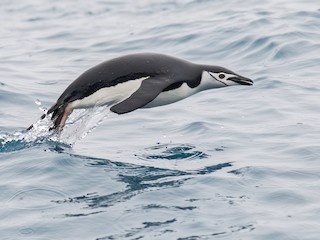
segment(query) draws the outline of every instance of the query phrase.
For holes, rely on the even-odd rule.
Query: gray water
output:
[[[5,240],[100,239],[177,239],[181,240],[216,239],[320,239],[320,122],[319,118],[320,8],[319,2],[314,0],[246,1],[233,0],[221,1],[192,0],[180,1],[98,1],[37,1],[1,0],[0,5],[0,197],[0,237]],[[171,105],[150,109],[140,109],[129,114],[118,116],[103,108],[74,112],[62,136],[49,135],[42,130],[49,123],[40,124],[32,134],[23,132],[27,127],[38,120],[43,111],[52,106],[63,90],[81,73],[104,60],[134,52],[156,52],[174,55],[194,62],[224,66],[255,80],[254,86],[239,86],[205,91]]]

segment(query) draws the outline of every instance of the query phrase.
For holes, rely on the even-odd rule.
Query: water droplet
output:
[[[41,106],[42,104],[40,100],[38,99],[36,99],[35,102],[38,106]]]

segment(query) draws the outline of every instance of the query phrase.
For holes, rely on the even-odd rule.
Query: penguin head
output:
[[[202,77],[203,81],[204,79],[204,84],[215,88],[222,87],[237,85],[253,85],[253,81],[251,79],[247,78],[235,73],[232,71],[222,67],[214,66],[208,66],[203,70]]]

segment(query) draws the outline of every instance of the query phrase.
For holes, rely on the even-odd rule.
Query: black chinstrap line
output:
[[[208,72],[211,77],[212,77],[219,82],[225,85],[225,86],[229,86],[227,84],[221,81],[216,78],[209,72]]]

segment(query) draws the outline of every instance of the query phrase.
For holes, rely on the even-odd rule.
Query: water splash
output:
[[[70,117],[66,124],[63,131],[58,136],[58,140],[69,144],[74,145],[78,141],[84,138],[98,126],[108,115],[108,109],[105,105],[101,107],[96,107],[88,109],[76,110],[74,112]]]
[[[40,106],[39,107],[39,110],[43,112],[44,113],[46,113],[48,111],[47,107],[43,106],[41,101],[38,99],[35,100],[36,105]]]
[[[49,148],[58,151],[62,151],[67,148],[68,149],[72,147],[77,141],[82,139],[87,136],[90,132],[98,126],[107,115],[105,111],[107,107],[96,107],[94,108],[74,111],[68,120],[64,129],[60,134],[49,130],[52,125],[51,118],[52,114],[47,115],[33,124],[33,127],[29,130],[24,130],[11,133],[6,133],[0,134],[0,152],[9,152],[16,151],[31,147],[38,146],[44,144],[49,145]],[[40,100],[36,100],[36,104],[40,107],[45,114],[47,111],[41,104]]]
[[[12,152],[21,150],[42,145],[47,145],[50,149],[55,151],[59,151],[59,152],[71,147],[71,145],[63,142],[57,141],[53,133],[48,132],[44,132],[42,128],[39,130],[35,128],[34,130],[26,132],[27,131],[19,131],[12,134],[8,133],[0,134],[0,152]],[[35,135],[34,132],[39,132],[39,135]]]

